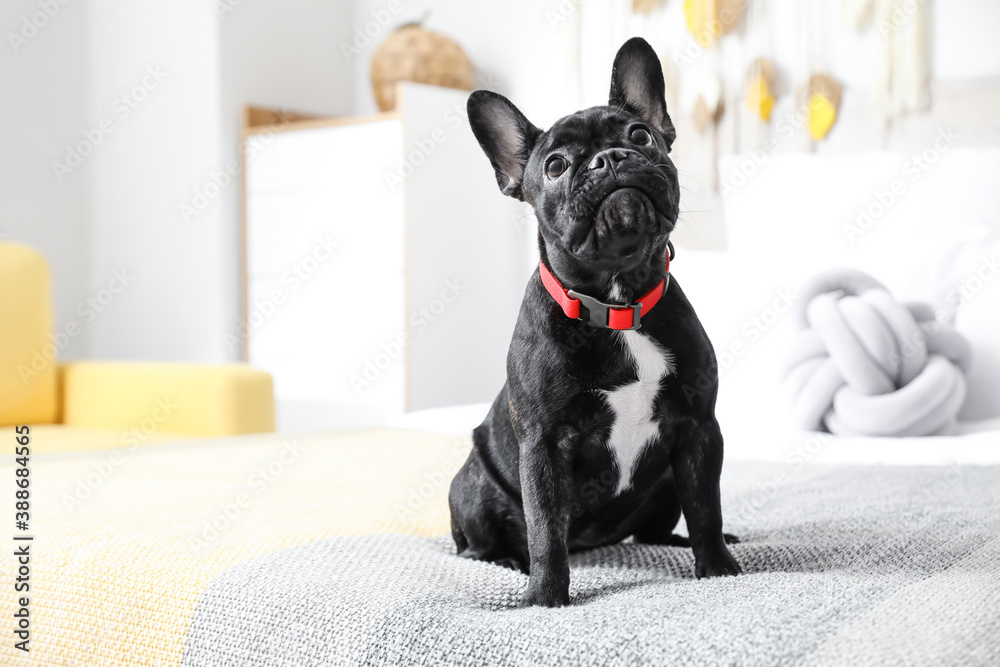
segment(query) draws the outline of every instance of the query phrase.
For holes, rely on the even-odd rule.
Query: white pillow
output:
[[[754,257],[730,251],[701,251],[680,247],[670,270],[691,302],[714,346],[719,364],[719,393],[716,412],[726,439],[726,456],[738,458],[774,458],[786,451],[795,434],[780,381],[784,341],[788,335],[790,305],[794,296],[794,283],[772,275],[771,266],[761,270]]]
[[[1000,417],[1000,244],[996,244],[980,252],[975,253],[962,264],[967,270],[958,290],[951,295],[954,301],[960,302],[956,318],[956,329],[966,336],[973,348],[973,363],[967,379],[969,389],[966,401],[958,417],[963,420],[985,420]]]
[[[787,302],[804,279],[828,267],[853,267],[871,274],[901,300],[925,301],[953,316],[958,306],[957,291],[1000,241],[1000,200],[994,192],[1000,177],[1000,149],[957,148],[941,142],[924,155],[884,152],[831,156],[809,155],[772,155],[763,160],[731,155],[719,161],[728,239],[728,252],[714,253],[681,249],[673,268],[710,334],[720,361],[719,419],[730,432],[770,436],[777,451],[792,428],[780,378],[792,322]],[[1000,416],[1000,293],[1000,275],[960,309],[957,327],[972,341],[975,357],[963,419],[983,419]]]

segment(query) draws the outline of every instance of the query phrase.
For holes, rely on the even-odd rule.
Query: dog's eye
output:
[[[549,159],[545,167],[545,172],[548,177],[553,180],[557,178],[565,172],[568,167],[568,163],[563,157],[556,156]]]
[[[634,143],[641,146],[647,146],[652,144],[652,138],[648,130],[640,126],[641,127],[636,127],[631,130],[629,136],[630,140]]]

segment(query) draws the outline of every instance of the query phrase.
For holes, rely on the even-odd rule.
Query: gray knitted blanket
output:
[[[516,608],[528,578],[507,569],[457,558],[450,539],[431,540],[392,535],[328,539],[243,562],[221,575],[204,592],[189,631],[183,664],[204,666],[411,665],[851,665],[1000,665],[1000,467],[910,468],[793,466],[729,463],[723,480],[726,529],[744,540],[732,550],[746,574],[733,578],[695,581],[690,549],[622,544],[572,556],[571,605],[562,609]]]

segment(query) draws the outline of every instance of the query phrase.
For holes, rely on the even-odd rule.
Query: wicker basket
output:
[[[474,67],[461,47],[449,38],[424,28],[418,22],[401,26],[386,39],[373,56],[371,68],[372,83],[378,107],[383,111],[389,111],[395,108],[395,98],[396,82],[409,81],[458,89],[471,90],[474,86]]]

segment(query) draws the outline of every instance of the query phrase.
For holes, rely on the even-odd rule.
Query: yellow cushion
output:
[[[55,422],[57,409],[56,347],[51,337],[52,315],[50,296],[50,276],[47,264],[41,255],[29,247],[15,243],[1,242],[0,247],[0,425],[47,423]]]
[[[155,362],[86,362],[67,363],[63,368],[63,421],[66,426],[116,430],[122,433],[122,445],[144,444],[153,434],[166,433],[213,436],[266,432],[274,430],[274,410],[272,380],[269,374],[243,364],[213,365]]]

